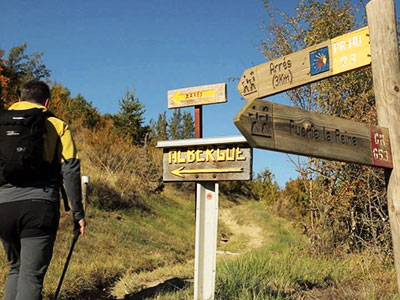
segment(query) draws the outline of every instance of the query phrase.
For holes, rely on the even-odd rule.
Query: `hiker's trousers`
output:
[[[7,279],[5,291],[5,300],[42,300],[43,281],[52,257],[54,244],[58,227],[59,217],[58,205],[47,201],[35,200],[28,200],[2,204],[0,206],[0,235],[4,249],[6,253],[10,268]]]

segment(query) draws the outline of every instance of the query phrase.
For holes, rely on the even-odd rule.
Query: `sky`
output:
[[[229,78],[239,78],[245,69],[265,62],[265,57],[255,48],[264,37],[260,27],[267,19],[262,0],[204,0],[200,1],[180,0],[118,0],[110,1],[88,0],[83,1],[73,0],[64,1],[46,0],[14,0],[1,3],[0,34],[0,49],[7,51],[26,42],[28,46],[27,53],[43,52],[42,60],[51,72],[50,80],[59,82],[70,90],[73,98],[79,93],[102,113],[117,113],[119,101],[127,90],[135,89],[135,95],[145,107],[145,124],[166,110],[168,119],[174,112],[167,107],[167,90],[219,83],[227,83],[227,103],[203,106],[203,137],[240,135],[233,122],[234,117],[246,103],[236,89],[238,82]],[[298,177],[295,167],[286,154],[254,148],[253,159],[253,169],[256,174],[267,168],[272,171],[278,184],[283,187],[287,181]],[[288,13],[293,12],[297,1],[289,0],[271,1],[275,6]],[[282,94],[267,99],[290,106],[290,101]],[[194,107],[183,109],[194,113]],[[400,1],[396,0],[397,11]],[[290,156],[296,161],[298,156]]]

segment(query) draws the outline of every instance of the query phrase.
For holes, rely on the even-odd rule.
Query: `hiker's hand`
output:
[[[84,236],[85,232],[85,227],[86,229],[87,224],[85,220],[86,219],[82,219],[78,221],[79,229],[81,236]]]

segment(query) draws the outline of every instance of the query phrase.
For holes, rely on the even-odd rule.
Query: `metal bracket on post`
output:
[[[217,234],[218,220],[218,196],[219,184],[212,182],[196,183],[196,230],[195,253],[195,267],[194,290],[194,300],[213,300],[215,291],[216,263]]]

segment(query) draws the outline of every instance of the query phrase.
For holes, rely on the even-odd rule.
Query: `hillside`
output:
[[[265,203],[240,199],[233,202],[221,197],[219,216],[219,236],[217,262],[216,299],[392,299],[396,299],[395,274],[391,265],[383,265],[370,253],[331,255],[317,255],[312,252],[307,239],[298,232],[289,221],[275,216]],[[78,241],[63,285],[61,299],[193,299],[193,268],[195,228],[194,195],[189,192],[178,191],[170,185],[161,193],[146,200],[146,207],[111,211],[88,206],[88,217],[89,225],[87,235]],[[44,299],[50,299],[56,288],[72,238],[69,214],[63,213],[60,232],[57,239],[55,254],[45,282]],[[0,255],[1,270],[0,285],[4,284],[6,269],[4,255]]]
[[[194,241],[194,201],[191,201],[190,196],[178,195],[167,190],[161,195],[153,196],[146,200],[146,206],[127,210],[120,210],[108,211],[92,207],[89,202],[87,210],[88,229],[86,235],[77,242],[63,286],[61,299],[106,299],[109,287],[125,274],[138,273],[185,262],[193,257]],[[71,214],[63,212],[59,232],[56,243],[54,257],[45,280],[44,297],[46,300],[55,292],[69,248],[71,244],[72,234]],[[1,271],[0,276],[0,286],[4,286],[7,269],[4,252],[0,258]],[[1,289],[0,298],[3,292]]]
[[[216,290],[215,300],[242,300],[253,299],[257,300],[276,299],[398,299],[395,281],[395,273],[392,264],[382,264],[373,253],[364,252],[356,254],[320,255],[315,254],[308,241],[289,221],[276,216],[264,203],[252,201],[221,209],[220,220],[224,232],[229,237],[221,240],[218,248]],[[163,292],[147,299],[172,300],[180,299],[185,300],[193,298],[193,286],[174,292]],[[133,297],[128,299],[142,299]]]

